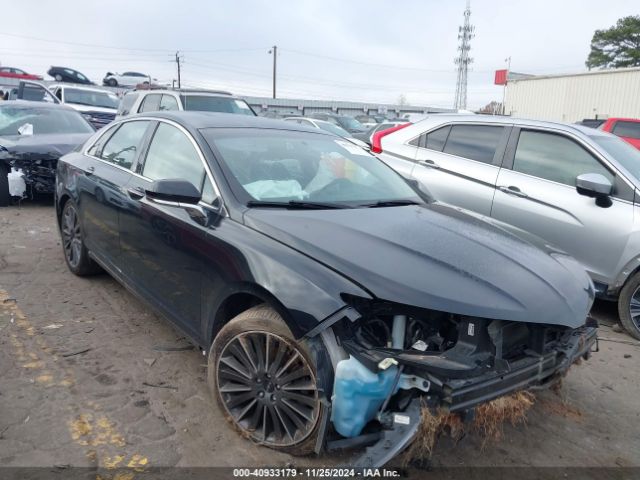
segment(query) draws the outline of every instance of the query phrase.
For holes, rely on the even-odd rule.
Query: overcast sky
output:
[[[184,54],[182,84],[227,89],[237,94],[271,96],[272,56],[267,53],[272,45],[278,45],[278,97],[347,100],[394,103],[402,93],[411,104],[451,107],[455,93],[458,25],[462,25],[465,0],[295,0],[141,1],[34,0],[13,3],[4,13],[0,33],[0,63],[45,76],[49,65],[63,65],[79,70],[99,84],[107,71],[137,70],[168,83],[176,77],[175,63],[171,63],[172,54],[178,49]],[[611,26],[622,16],[638,14],[638,0],[471,0],[471,22],[476,27],[470,55],[475,59],[469,75],[468,108],[478,108],[493,100],[501,100],[502,89],[493,85],[494,69],[505,68],[505,57],[512,57],[512,71],[541,74],[582,71],[594,30]]]

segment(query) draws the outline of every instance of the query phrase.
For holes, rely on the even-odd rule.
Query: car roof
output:
[[[419,125],[433,122],[435,120],[439,123],[459,122],[462,123],[492,123],[509,125],[513,124],[521,126],[528,126],[558,128],[570,131],[575,131],[589,136],[600,135],[604,135],[604,132],[588,127],[580,125],[557,122],[537,120],[506,116],[490,115],[442,114],[429,114],[424,118],[414,123],[414,125]]]
[[[158,88],[152,89],[143,89],[135,90],[129,93],[137,92],[138,93],[166,93],[191,94],[203,94],[215,96],[228,96],[232,98],[233,94],[227,91],[223,91],[202,89],[180,89]]]
[[[217,128],[248,128],[269,129],[290,130],[317,133],[323,131],[316,128],[306,127],[292,122],[288,122],[278,119],[274,119],[250,115],[212,112],[186,111],[165,111],[161,112],[150,112],[137,114],[125,117],[127,118],[146,117],[165,119],[174,121],[186,127],[191,127],[196,129]]]
[[[102,92],[115,95],[113,91],[97,87],[85,86],[80,84],[60,83],[50,84],[48,88],[58,88],[56,87],[69,88],[87,91]]]

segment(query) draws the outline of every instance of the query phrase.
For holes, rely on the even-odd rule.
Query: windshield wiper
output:
[[[380,201],[372,203],[357,205],[360,207],[376,208],[377,207],[392,207],[399,206],[416,205],[420,205],[421,203],[413,200],[403,199],[399,199],[397,200],[392,200]]]
[[[247,203],[247,206],[252,207],[265,207],[284,208],[307,209],[332,209],[353,208],[347,205],[337,203],[306,201],[292,200],[284,202],[272,201],[266,201],[252,200]]]

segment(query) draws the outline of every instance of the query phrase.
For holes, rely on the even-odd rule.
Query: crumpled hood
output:
[[[82,144],[94,134],[88,133],[86,134],[49,134],[4,136],[0,137],[0,159],[20,159],[24,160],[51,159],[57,159],[73,150],[76,147]]]
[[[584,324],[594,296],[593,285],[584,269],[572,258],[561,253],[544,251],[506,229],[443,203],[424,206],[328,210],[290,210],[255,208],[244,214],[247,225],[311,257],[351,279],[379,299],[452,313],[495,319],[562,325],[575,328]]]

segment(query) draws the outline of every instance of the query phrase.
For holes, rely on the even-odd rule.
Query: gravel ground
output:
[[[69,273],[64,262],[52,208],[44,204],[30,204],[0,209],[0,467],[64,467],[68,465],[140,472],[155,467],[263,466],[306,465],[331,465],[336,457],[298,459],[256,446],[232,432],[207,392],[203,355],[185,343],[180,334],[106,274],[84,280]],[[487,441],[477,434],[469,434],[456,444],[449,438],[441,438],[430,461],[431,466],[458,467],[640,467],[640,384],[637,380],[640,367],[640,344],[619,330],[614,305],[600,302],[593,311],[601,322],[600,351],[588,361],[573,367],[559,394],[548,392],[539,393],[525,425],[506,425],[501,441]],[[422,473],[410,470],[409,475],[418,479]],[[182,348],[175,351],[162,351],[166,346]]]

